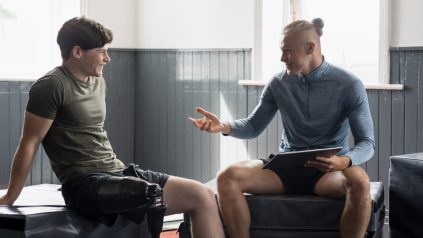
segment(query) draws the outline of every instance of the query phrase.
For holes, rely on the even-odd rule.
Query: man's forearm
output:
[[[33,159],[38,148],[38,146],[33,146],[29,145],[23,146],[20,145],[16,152],[12,163],[9,184],[7,192],[4,198],[5,198],[8,205],[12,205],[18,197],[22,190],[25,184],[26,179],[31,169]]]

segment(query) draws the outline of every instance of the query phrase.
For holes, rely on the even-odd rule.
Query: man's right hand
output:
[[[0,205],[5,205],[9,206],[13,205],[13,202],[11,201],[10,200],[6,195],[2,195],[1,197],[0,195]]]
[[[230,129],[229,124],[225,123],[227,122],[222,122],[217,116],[212,113],[207,111],[200,107],[197,107],[196,110],[199,113],[203,115],[203,117],[201,118],[195,118],[189,117],[188,120],[189,120],[193,123],[195,127],[203,131],[206,131],[212,133],[217,133],[221,132],[224,134],[228,134],[230,133]]]

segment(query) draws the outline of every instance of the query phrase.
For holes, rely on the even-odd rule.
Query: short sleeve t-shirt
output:
[[[106,112],[105,96],[106,88],[104,78],[100,77],[90,77],[86,82],[78,81],[65,67],[61,66],[54,69],[35,82],[31,88],[29,94],[29,98],[26,110],[38,116],[53,120],[52,125],[42,143],[51,163],[53,171],[62,183],[66,182],[68,178],[77,173],[92,172],[102,172],[104,171],[115,172],[123,170],[124,164],[116,158],[110,143],[107,137],[107,132],[103,129]]]

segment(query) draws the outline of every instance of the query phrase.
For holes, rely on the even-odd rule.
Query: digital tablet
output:
[[[307,161],[314,160],[317,156],[324,157],[330,157],[340,151],[344,147],[332,147],[330,148],[314,149],[310,150],[294,151],[278,153],[272,158],[264,165],[263,169],[270,169],[287,168],[299,166],[304,166]]]

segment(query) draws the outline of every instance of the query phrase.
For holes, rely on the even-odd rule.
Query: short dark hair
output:
[[[57,42],[60,48],[61,52],[62,59],[67,60],[70,56],[70,54],[73,47],[77,45],[81,47],[84,50],[89,50],[95,48],[102,47],[107,44],[112,42],[113,38],[113,34],[111,30],[106,28],[101,24],[91,19],[82,16],[73,18],[65,22],[59,31],[57,38]]]

